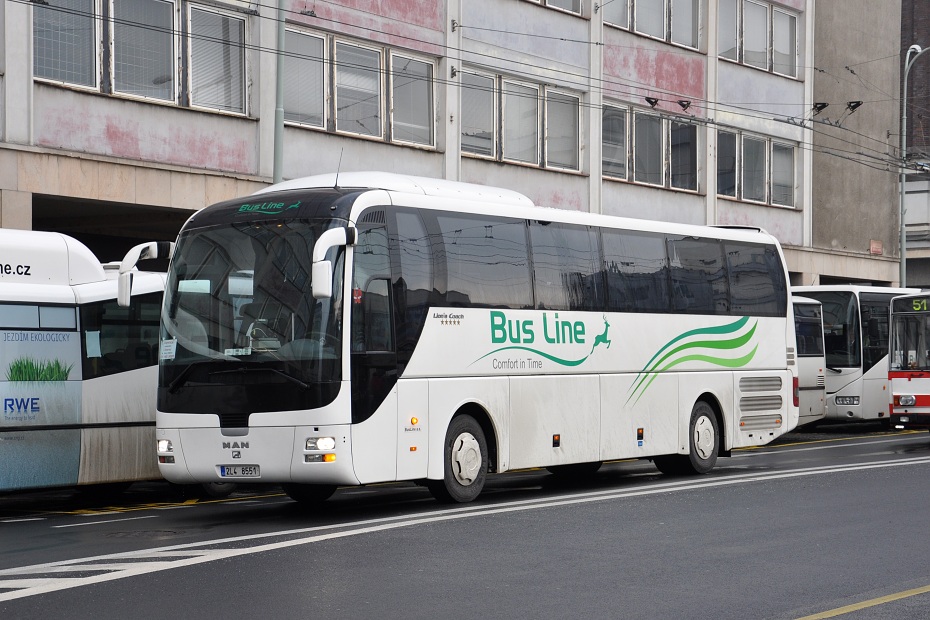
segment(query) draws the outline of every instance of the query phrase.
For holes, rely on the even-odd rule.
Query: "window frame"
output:
[[[286,42],[288,34],[320,40],[321,44],[322,54],[321,60],[322,80],[319,102],[322,110],[322,123],[318,125],[309,122],[287,118],[288,113],[287,100],[285,95],[284,108],[284,123],[302,127],[324,130],[328,127],[328,123],[330,118],[327,94],[330,74],[329,51],[328,40],[326,36],[294,28],[286,27],[285,32],[285,64],[288,60]],[[294,62],[308,61],[308,59],[296,58]],[[308,62],[315,62],[312,58]]]
[[[109,67],[109,83],[113,94],[151,102],[170,103],[177,103],[180,90],[178,80],[180,73],[179,64],[177,60],[180,48],[180,33],[176,23],[179,9],[179,0],[145,0],[151,2],[169,5],[170,9],[170,24],[168,33],[171,44],[168,50],[169,72],[171,91],[169,97],[164,98],[121,90],[117,87],[117,63],[116,30],[119,25],[116,16],[116,0],[107,0],[109,12],[107,16],[109,37],[108,45]],[[140,23],[136,28],[157,30],[157,28],[150,25]]]
[[[798,178],[797,169],[797,156],[799,145],[782,139],[754,134],[731,128],[722,128],[717,130],[719,146],[720,134],[725,133],[733,136],[736,142],[735,165],[735,186],[733,195],[720,193],[719,177],[720,173],[719,160],[719,150],[716,170],[718,177],[716,196],[720,199],[739,201],[759,205],[797,210],[801,208],[798,204],[797,187]],[[746,139],[760,142],[764,145],[763,150],[765,157],[763,176],[765,199],[761,200],[745,197],[745,143]],[[775,148],[781,148],[789,150],[791,154],[791,159],[789,169],[791,176],[790,203],[776,201],[775,182]]]
[[[765,0],[728,0],[728,3],[720,2],[719,7],[724,8],[733,8],[736,12],[734,18],[736,30],[736,58],[731,58],[723,54],[718,42],[718,48],[716,52],[717,58],[798,81],[803,80],[800,73],[801,43],[798,31],[798,26],[801,15],[783,7],[777,6]],[[746,38],[745,19],[745,7],[748,3],[764,8],[766,17],[765,34],[765,52],[766,58],[764,67],[757,64],[746,62],[745,43]],[[793,73],[780,70],[782,63],[777,63],[775,52],[776,26],[776,18],[779,14],[786,17],[793,23],[794,30],[793,35],[794,40],[793,55]],[[718,27],[720,22],[718,15]],[[723,15],[722,10],[719,15]]]
[[[215,113],[239,116],[249,116],[249,98],[248,94],[249,72],[249,65],[246,51],[250,37],[249,21],[248,16],[233,10],[219,8],[211,4],[186,2],[184,7],[186,28],[185,37],[187,41],[184,52],[184,60],[186,64],[186,81],[185,85],[187,104],[192,109],[208,111]],[[195,10],[222,16],[228,19],[241,21],[242,25],[242,44],[239,53],[242,71],[242,81],[239,87],[240,95],[242,99],[242,110],[226,109],[195,103],[194,66],[194,53],[192,41],[198,36],[193,33],[193,14]]]
[[[539,85],[502,77],[500,81],[500,121],[501,125],[500,134],[500,145],[499,149],[501,161],[511,163],[538,167],[542,165],[542,135],[541,127],[543,115],[543,87]],[[509,84],[521,88],[527,88],[536,92],[535,102],[536,106],[535,131],[536,135],[535,144],[535,159],[531,161],[508,157],[507,150],[508,137],[507,128],[507,92],[505,87]],[[513,94],[510,96],[519,97],[522,95]]]
[[[608,178],[625,181],[630,181],[631,140],[630,139],[630,120],[631,114],[629,108],[624,106],[618,106],[606,103],[602,107],[602,131],[601,140],[602,150],[601,175]],[[604,129],[605,125],[603,117],[607,109],[613,110],[622,114],[624,126],[623,135],[623,147],[622,151],[624,158],[623,164],[624,172],[622,177],[605,172],[605,159],[604,155],[605,151]]]
[[[492,121],[491,142],[490,154],[479,153],[471,150],[466,151],[464,148],[460,148],[461,155],[495,161],[499,160],[500,130],[501,123],[500,116],[500,107],[498,103],[500,100],[500,83],[496,75],[470,69],[466,69],[460,73],[475,76],[483,79],[487,79],[491,81],[490,104]],[[464,145],[463,135],[464,125],[460,124],[460,142]],[[464,112],[459,116],[464,118]]]
[[[59,79],[36,75],[36,65],[35,42],[37,23],[35,17],[36,11],[56,11],[54,7],[43,5],[36,5],[33,10],[32,17],[32,31],[30,43],[33,47],[33,56],[32,65],[33,79],[46,83],[60,85],[66,85],[73,88],[90,91],[99,91],[103,88],[101,59],[103,55],[102,38],[103,40],[102,15],[103,8],[102,3],[107,0],[90,0],[93,12],[89,19],[92,25],[91,41],[93,49],[91,61],[91,73],[93,80],[93,84],[84,84],[63,79]],[[58,67],[60,71],[62,58],[58,57]]]
[[[385,113],[384,104],[386,100],[385,59],[384,48],[364,45],[351,40],[335,37],[333,41],[332,68],[332,89],[330,96],[332,103],[334,133],[354,136],[382,141],[385,139]],[[339,69],[340,64],[339,53],[339,45],[375,52],[378,56],[378,66],[376,70],[378,74],[378,134],[373,134],[351,131],[340,127],[339,105],[339,92],[340,88],[339,79],[340,74]],[[372,69],[362,68],[367,72]]]
[[[437,107],[435,83],[437,71],[437,63],[409,53],[399,52],[388,49],[388,63],[386,93],[386,102],[388,110],[388,119],[390,131],[390,142],[395,143],[435,149],[437,140],[436,112]],[[429,89],[429,108],[426,119],[429,136],[429,142],[420,142],[413,140],[406,140],[398,138],[395,129],[396,124],[395,103],[395,61],[398,57],[413,62],[420,63],[429,67],[429,74],[426,82]]]
[[[582,144],[581,111],[582,99],[581,95],[555,88],[546,88],[543,97],[544,110],[543,115],[544,130],[542,140],[544,147],[544,166],[548,169],[555,169],[579,172],[582,166],[581,158]],[[553,164],[550,158],[551,149],[550,122],[552,115],[550,111],[550,104],[554,102],[550,99],[550,95],[567,99],[571,99],[575,101],[574,111],[576,116],[573,130],[574,136],[574,165],[565,165],[561,163]]]

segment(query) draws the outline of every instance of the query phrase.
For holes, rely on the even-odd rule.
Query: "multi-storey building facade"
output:
[[[171,237],[193,209],[265,186],[276,176],[290,178],[338,170],[383,170],[503,186],[526,194],[540,205],[689,223],[760,226],[782,241],[795,284],[849,276],[887,284],[897,280],[896,227],[862,225],[869,235],[825,232],[831,223],[820,216],[815,165],[831,156],[818,146],[814,122],[816,32],[813,0],[281,0],[284,39],[278,37],[279,7],[271,3],[194,0],[49,0],[45,3],[5,0],[0,17],[4,44],[0,64],[0,226],[57,230],[82,238],[106,261],[140,239]],[[283,77],[281,157],[275,165],[278,56]],[[895,177],[862,180],[883,199]]]

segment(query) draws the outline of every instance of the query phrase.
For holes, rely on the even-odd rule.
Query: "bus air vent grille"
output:
[[[231,413],[219,414],[220,424],[220,428],[247,428],[249,425],[249,421],[250,413],[246,412],[247,413]]]
[[[751,396],[740,398],[739,406],[742,412],[751,412],[781,410],[783,401],[781,396]]]
[[[739,389],[743,392],[763,392],[780,391],[782,387],[782,381],[781,377],[776,376],[772,377],[742,377],[739,382]]]

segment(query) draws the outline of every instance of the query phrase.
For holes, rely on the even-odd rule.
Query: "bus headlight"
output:
[[[908,407],[916,405],[916,397],[913,395],[894,395],[894,402],[895,406],[899,406]]]
[[[306,444],[306,450],[310,451],[323,450],[333,450],[336,445],[336,440],[332,437],[312,437],[307,439]]]
[[[157,452],[162,453],[169,453],[173,452],[173,445],[171,440],[165,439],[158,439],[157,442]]]
[[[835,400],[837,405],[854,406],[859,406],[859,396],[837,396]]]

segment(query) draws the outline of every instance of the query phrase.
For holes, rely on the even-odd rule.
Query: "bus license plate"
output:
[[[260,469],[258,465],[238,465],[234,466],[222,465],[220,467],[220,476],[226,478],[252,478],[260,476]]]

